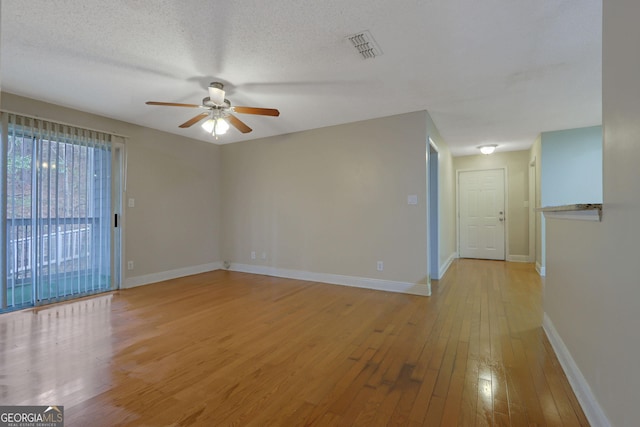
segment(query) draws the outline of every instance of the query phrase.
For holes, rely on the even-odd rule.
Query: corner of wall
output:
[[[441,279],[446,273],[453,262],[458,256],[457,252],[452,252],[447,259],[441,266],[439,272],[438,277],[433,279]]]
[[[144,275],[125,278],[121,289],[126,289],[155,283],[201,273],[222,269],[224,264],[220,261],[210,263],[177,269]]]

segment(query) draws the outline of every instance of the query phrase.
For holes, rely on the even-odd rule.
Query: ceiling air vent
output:
[[[358,33],[354,34],[347,37],[358,51],[359,54],[365,59],[374,58],[383,54],[381,50],[368,30]]]

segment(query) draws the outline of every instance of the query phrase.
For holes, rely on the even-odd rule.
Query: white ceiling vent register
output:
[[[375,58],[376,57],[382,55],[382,51],[368,30],[366,30],[359,33],[354,34],[347,37],[358,51],[361,56],[365,59]]]

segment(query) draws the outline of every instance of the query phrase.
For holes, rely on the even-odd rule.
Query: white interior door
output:
[[[495,170],[463,171],[459,173],[458,193],[459,197],[459,240],[461,258],[473,258],[499,260],[505,260],[505,236],[504,169]]]

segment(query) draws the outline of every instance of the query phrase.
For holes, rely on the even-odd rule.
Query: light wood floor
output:
[[[434,284],[432,297],[421,297],[222,271],[208,273],[44,308],[0,315],[0,403],[64,405],[67,426],[143,425],[148,426],[302,426],[380,426],[589,425],[541,328],[541,282],[531,265],[488,261],[460,260],[454,263],[444,279]]]

